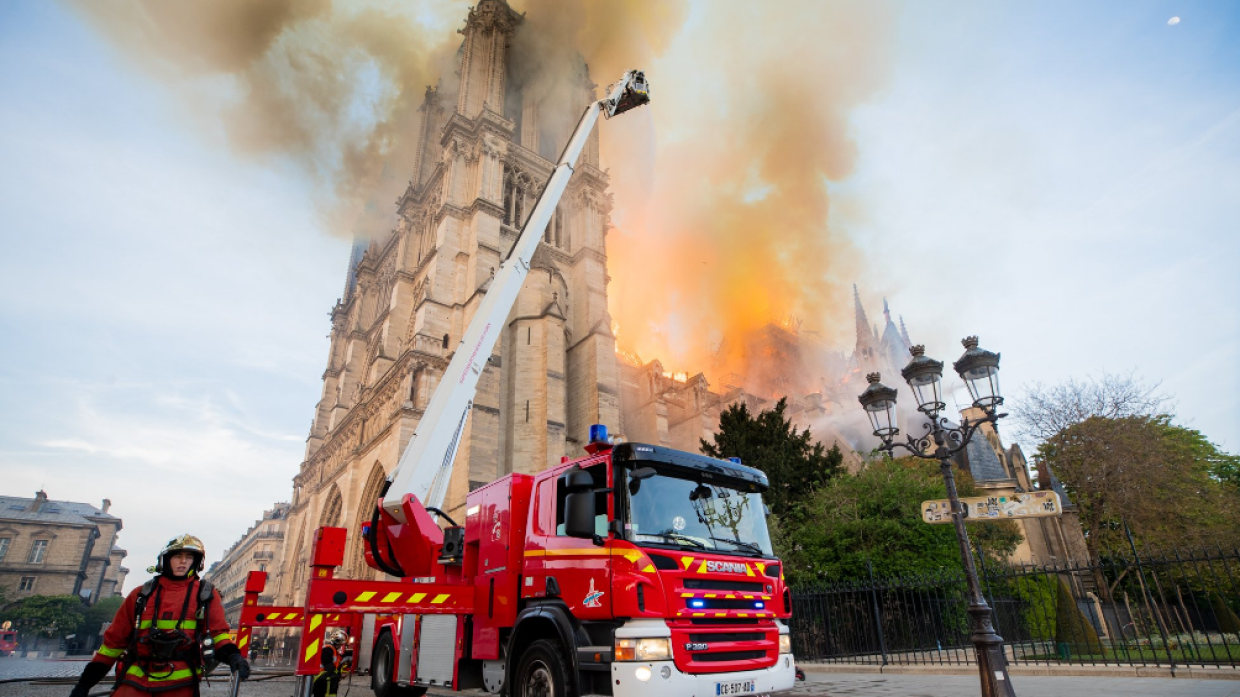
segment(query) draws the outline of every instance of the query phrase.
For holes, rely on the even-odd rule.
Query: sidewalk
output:
[[[1173,678],[1100,677],[1065,676],[1059,677],[1033,676],[1012,676],[1013,690],[1020,697],[1240,697],[1240,681]],[[979,681],[977,675],[940,675],[844,674],[807,673],[807,682],[799,683],[793,693],[817,697],[966,697],[980,694]]]

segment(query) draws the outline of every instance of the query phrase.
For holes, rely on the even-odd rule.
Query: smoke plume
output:
[[[747,374],[752,357],[739,350],[747,333],[770,322],[817,331],[827,343],[853,343],[849,283],[857,277],[861,256],[845,231],[832,224],[831,187],[851,174],[858,153],[847,126],[850,112],[880,90],[887,77],[891,22],[885,6],[806,2],[756,3],[739,1],[706,3],[675,40],[677,46],[649,70],[653,99],[645,118],[609,123],[603,137],[605,164],[611,166],[616,199],[615,228],[609,238],[611,306],[622,346],[647,360],[657,357],[672,370],[705,370],[712,381],[731,372]]]
[[[373,234],[390,230],[395,198],[403,191],[412,163],[411,150],[422,94],[440,78],[455,80],[454,54],[460,38],[453,31],[468,10],[463,2],[421,1],[415,5],[378,2],[332,4],[329,0],[114,0],[110,2],[70,1],[74,9],[140,67],[171,85],[202,120],[203,132],[221,129],[230,146],[245,156],[291,160],[315,186],[328,229],[336,235]]]
[[[608,241],[611,309],[622,348],[675,370],[706,371],[711,381],[729,373],[746,374],[755,357],[742,350],[747,333],[770,322],[816,331],[827,342],[852,341],[848,285],[862,260],[846,231],[833,224],[831,187],[851,174],[858,152],[849,135],[849,114],[884,86],[892,23],[887,5],[802,2],[757,3],[746,0],[639,2],[635,0],[512,0],[525,17],[512,41],[510,81],[544,98],[538,120],[556,153],[578,115],[585,64],[601,90],[630,67],[646,68],[653,90],[653,103],[600,126],[604,165],[611,170],[615,206]],[[332,3],[328,0],[120,0],[104,3],[70,0],[77,11],[140,66],[173,85],[241,154],[290,159],[319,187],[333,233],[382,233],[392,228],[395,201],[410,176],[419,106],[426,86],[438,83],[451,105],[460,27],[468,11],[464,1]]]

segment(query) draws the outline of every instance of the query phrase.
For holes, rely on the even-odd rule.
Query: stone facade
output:
[[[109,513],[111,502],[104,498],[101,507],[83,503],[49,500],[45,492],[39,490],[34,498],[0,496],[0,583],[11,600],[37,595],[77,595],[92,603],[98,599],[120,595],[128,570],[121,565],[127,552],[117,546],[117,537],[123,521]]]
[[[541,104],[510,75],[511,39],[522,18],[501,0],[482,0],[468,13],[458,60],[459,85],[427,89],[409,186],[398,202],[392,233],[355,249],[342,298],[332,310],[331,347],[304,460],[296,477],[287,526],[289,538],[278,601],[292,603],[302,600],[309,549],[316,527],[336,524],[350,529],[344,574],[357,579],[376,575],[364,562],[358,529],[369,517],[386,477],[394,468],[494,274],[510,250],[552,168],[566,134],[550,133],[540,117],[555,108],[577,116],[596,91],[581,64],[577,73],[575,104]],[[481,379],[463,434],[445,504],[448,514],[458,513],[469,490],[510,472],[535,472],[582,448],[591,423],[619,423],[620,399],[614,341],[607,309],[605,236],[610,205],[607,176],[599,167],[597,134],[590,139],[532,262],[528,277]]]
[[[249,528],[237,542],[225,551],[220,561],[213,563],[203,576],[212,582],[220,594],[230,626],[236,627],[244,597],[245,584],[251,571],[267,571],[268,577],[265,592],[259,597],[262,604],[272,604],[279,591],[283,579],[282,570],[283,552],[289,507],[289,503],[277,503]]]

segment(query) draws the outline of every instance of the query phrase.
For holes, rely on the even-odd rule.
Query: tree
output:
[[[785,416],[788,401],[783,397],[772,410],[765,410],[754,416],[743,402],[731,406],[721,414],[719,431],[713,436],[714,444],[701,439],[701,453],[717,458],[740,457],[744,464],[762,470],[768,477],[770,488],[763,497],[775,517],[782,518],[790,512],[794,503],[807,496],[838,473],[842,466],[843,456],[837,445],[828,451],[822,444],[814,442],[808,429],[798,432]]]
[[[785,565],[785,575],[794,586],[830,580],[867,578],[867,561],[871,562],[876,575],[901,575],[922,571],[962,568],[959,548],[953,526],[925,524],[921,517],[921,501],[946,498],[946,489],[937,463],[913,458],[877,458],[855,475],[844,474],[831,480],[798,505],[796,512],[773,526],[776,550]],[[968,523],[970,537],[988,557],[998,560],[1011,555],[1022,536],[1012,521]],[[977,494],[969,474],[956,470],[958,488],[962,497]]]
[[[1168,417],[1134,416],[1115,418],[1093,416],[1061,430],[1042,444],[1038,454],[1058,475],[1071,499],[1077,504],[1090,552],[1096,557],[1104,548],[1125,545],[1125,525],[1145,544],[1157,546],[1196,544],[1240,532],[1240,492],[1215,474],[1222,466],[1234,466],[1235,457],[1222,452],[1199,432],[1172,424]]]
[[[1148,383],[1131,372],[1127,374],[1104,373],[1099,377],[1079,381],[1072,377],[1060,384],[1047,386],[1041,383],[1035,383],[1011,401],[1010,408],[1018,434],[1039,444],[1060,432],[1091,417],[1120,418],[1135,416],[1153,416],[1169,412],[1172,405],[1170,397],[1159,392],[1160,383]]]
[[[24,633],[53,638],[76,633],[83,621],[83,608],[81,598],[72,595],[50,596],[40,596],[36,595],[20,600],[5,611],[5,615]]]
[[[83,623],[81,627],[81,633],[88,635],[99,634],[102,623],[111,622],[124,600],[120,595],[100,600],[86,610]]]

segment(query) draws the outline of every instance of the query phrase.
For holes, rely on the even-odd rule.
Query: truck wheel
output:
[[[421,697],[426,691],[426,687],[400,687],[394,680],[397,663],[397,654],[391,633],[384,632],[375,646],[371,662],[371,686],[376,697]]]
[[[513,681],[511,693],[512,697],[568,697],[570,683],[566,662],[557,644],[547,640],[537,640],[521,656]]]

